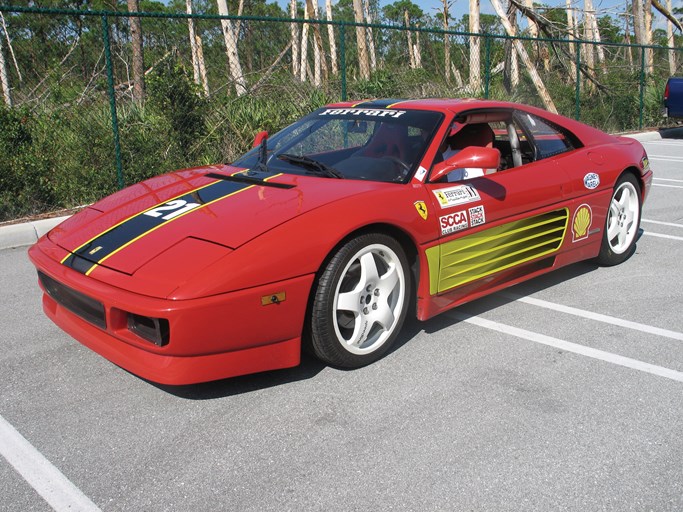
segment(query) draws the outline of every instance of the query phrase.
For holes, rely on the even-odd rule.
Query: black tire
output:
[[[635,250],[641,215],[642,206],[641,187],[635,176],[629,173],[622,176],[615,186],[611,199],[605,223],[601,248],[597,260],[600,265],[609,266],[620,264],[631,256]]]
[[[311,348],[316,356],[325,363],[342,368],[355,368],[367,365],[382,357],[392,345],[401,330],[409,306],[412,287],[409,265],[404,251],[400,244],[390,236],[379,233],[369,233],[351,239],[335,252],[320,274],[311,309],[309,330]]]

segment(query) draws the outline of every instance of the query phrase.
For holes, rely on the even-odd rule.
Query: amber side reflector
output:
[[[261,297],[261,306],[265,306],[273,304],[278,304],[286,300],[286,292],[279,292],[270,295],[266,295]]]

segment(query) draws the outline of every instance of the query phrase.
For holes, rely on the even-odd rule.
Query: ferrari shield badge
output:
[[[427,220],[428,216],[428,211],[426,205],[424,201],[415,201],[414,205],[418,213],[423,219],[423,220]]]

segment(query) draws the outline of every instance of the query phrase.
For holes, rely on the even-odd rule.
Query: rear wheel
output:
[[[640,217],[642,205],[641,201],[640,186],[636,178],[631,174],[626,174],[620,178],[615,187],[611,200],[606,220],[601,249],[597,260],[601,265],[610,266],[622,263],[634,252],[637,235],[640,223]]]
[[[380,358],[390,347],[399,333],[406,315],[411,291],[411,283],[406,255],[402,247],[395,239],[381,233],[371,233],[352,239],[343,245],[333,256],[322,271],[312,304],[310,323],[311,346],[317,357],[331,365],[350,368],[364,366]]]

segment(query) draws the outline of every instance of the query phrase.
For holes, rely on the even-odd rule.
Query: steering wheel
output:
[[[408,165],[400,159],[396,157],[388,155],[386,155],[381,157],[382,159],[386,159],[397,165],[398,167],[402,169],[402,177],[405,177],[410,170],[410,166]]]

